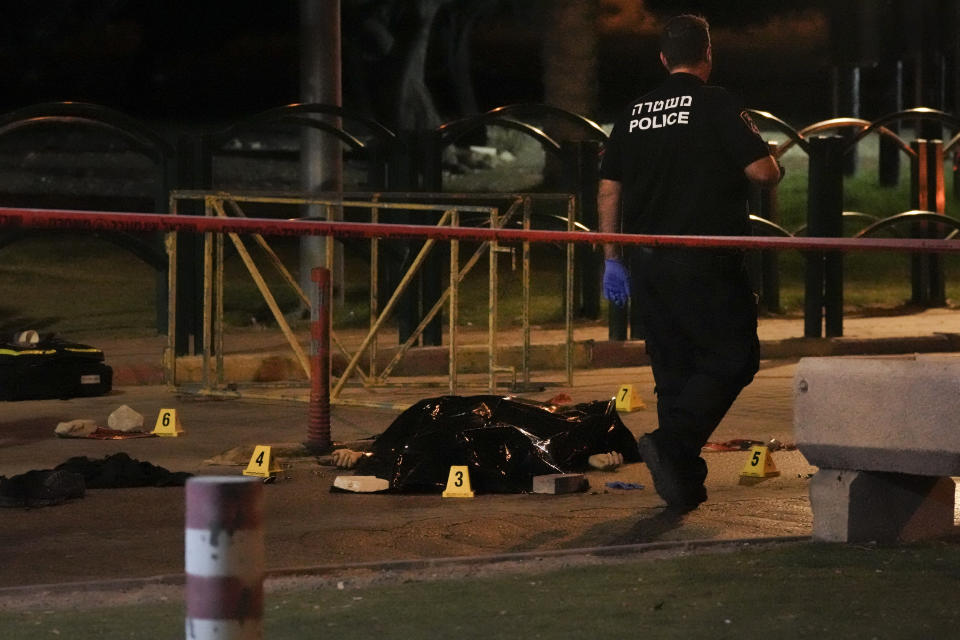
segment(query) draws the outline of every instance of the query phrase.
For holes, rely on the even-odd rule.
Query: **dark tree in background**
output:
[[[947,79],[947,108],[952,108],[957,96],[957,0],[737,0],[446,0],[342,0],[344,105],[396,128],[426,127],[509,103],[546,102],[601,119],[658,80],[655,24],[678,12],[703,13],[711,22],[719,46],[717,82],[733,85],[749,104],[804,122],[831,115],[830,68],[845,63],[830,44],[830,25],[851,16],[857,24],[839,42],[849,44],[878,31],[858,18],[866,5],[894,18],[893,40],[885,34],[877,41],[885,58],[892,47],[917,52],[905,59],[904,75],[911,76],[919,69]],[[200,0],[187,4],[156,0],[48,0],[6,3],[0,27],[0,108],[10,109],[46,100],[80,100],[100,103],[138,116],[166,120],[225,120],[298,100],[298,3],[239,0],[229,3]],[[871,78],[864,77],[863,105],[871,104]],[[916,94],[907,77],[907,103]],[[610,15],[619,15],[620,24],[612,28]],[[774,24],[757,43],[756,33]]]
[[[473,28],[502,4],[501,0],[347,0],[343,3],[344,31],[352,36],[344,41],[345,80],[347,97],[360,110],[395,128],[405,129],[434,127],[450,117],[478,112],[479,107],[471,74]]]
[[[712,27],[730,27],[745,26],[768,21],[773,18],[787,13],[813,9],[826,9],[835,3],[831,0],[808,0],[799,3],[794,0],[738,0],[734,2],[718,2],[714,0],[642,0],[645,8],[662,19],[682,13],[700,14],[707,18]]]
[[[599,0],[554,0],[545,9],[542,52],[544,102],[591,118],[596,114],[598,90],[598,42],[597,19],[599,7]]]

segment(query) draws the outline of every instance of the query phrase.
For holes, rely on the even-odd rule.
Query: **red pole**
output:
[[[318,267],[311,271],[311,280],[317,284],[317,296],[311,327],[312,346],[311,351],[311,387],[309,405],[308,436],[305,444],[308,449],[318,452],[326,451],[331,447],[330,426],[330,402],[329,393],[330,351],[329,347],[331,288],[331,275],[329,269]]]

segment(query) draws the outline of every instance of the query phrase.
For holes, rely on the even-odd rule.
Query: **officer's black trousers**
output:
[[[702,482],[707,472],[699,452],[743,388],[751,382],[759,367],[756,299],[750,287],[741,252],[721,250],[683,249],[634,249],[630,258],[632,304],[639,305],[646,331],[646,348],[651,360],[657,394],[659,427],[652,436],[661,450],[674,458],[680,468],[688,472],[692,483]]]

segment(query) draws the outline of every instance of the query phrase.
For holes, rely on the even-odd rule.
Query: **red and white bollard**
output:
[[[259,478],[203,476],[189,479],[186,485],[186,517],[185,540],[186,605],[185,636],[188,640],[262,640],[263,582],[265,570],[265,552],[263,530],[263,483]]]

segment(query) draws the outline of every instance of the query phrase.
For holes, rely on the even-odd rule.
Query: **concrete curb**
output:
[[[719,539],[699,539],[620,544],[593,547],[562,549],[550,549],[481,555],[346,563],[270,569],[266,570],[267,590],[278,580],[293,578],[326,578],[336,588],[337,581],[348,581],[360,572],[375,572],[384,576],[447,566],[473,567],[498,564],[535,562],[547,558],[569,558],[573,561],[613,559],[659,552],[674,553],[692,553],[743,549],[750,547],[767,547],[781,545],[805,544],[811,542],[810,536],[768,537]],[[31,585],[12,587],[0,587],[0,610],[17,610],[12,606],[3,607],[7,602],[57,594],[72,604],[77,596],[90,593],[133,592],[159,586],[184,588],[186,575],[181,573],[142,577]],[[156,597],[151,590],[145,597]]]
[[[921,353],[944,353],[960,351],[960,333],[937,333],[925,336],[876,338],[795,338],[761,341],[761,359],[798,359],[802,357],[869,355],[891,355]],[[290,352],[267,351],[261,353],[229,354],[224,357],[225,379],[229,382],[274,382],[306,380],[306,375]],[[585,340],[573,344],[573,365],[576,370],[648,366],[649,362],[644,341],[607,341]],[[443,376],[448,374],[447,346],[411,348],[392,373],[397,376]],[[124,362],[110,365],[114,368],[114,386],[126,386],[160,384],[164,381],[160,354],[155,362]],[[530,347],[529,362],[532,371],[561,370],[565,368],[565,344],[535,344]],[[469,346],[458,350],[460,373],[485,373],[487,365],[486,347]],[[201,381],[202,361],[200,355],[178,358],[178,382],[196,383]],[[503,346],[498,349],[497,362],[503,366],[521,367],[522,350],[520,346]],[[333,373],[337,376],[345,368],[346,360],[337,353],[332,363]],[[392,358],[392,349],[380,349],[383,366]]]

